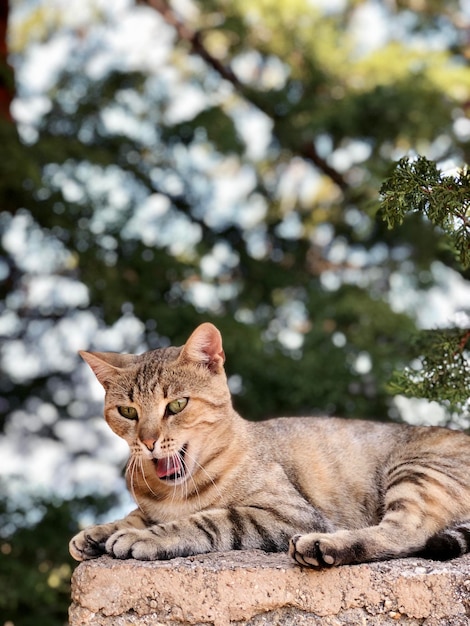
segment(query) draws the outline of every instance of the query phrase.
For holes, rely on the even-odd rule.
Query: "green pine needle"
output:
[[[468,350],[470,346],[470,329],[455,329],[450,329],[423,331],[418,337],[415,343],[415,350],[418,358],[414,367],[408,367],[401,371],[395,372],[389,384],[390,391],[395,394],[402,394],[409,397],[424,398],[442,403],[452,410],[458,412],[463,408],[470,398],[470,362]]]
[[[467,167],[455,176],[444,176],[435,163],[421,156],[414,160],[404,158],[398,161],[390,177],[383,183],[380,192],[382,198],[381,207],[382,214],[389,228],[400,225],[408,213],[419,212],[426,216],[432,223],[446,234],[454,250],[456,257],[464,268],[470,267],[470,172]]]

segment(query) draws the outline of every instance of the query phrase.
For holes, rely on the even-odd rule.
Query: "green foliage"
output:
[[[419,213],[445,233],[455,255],[463,267],[470,267],[470,173],[467,168],[455,176],[444,176],[435,163],[421,156],[414,160],[403,158],[396,165],[391,175],[381,187],[382,202],[381,207],[383,216],[390,228],[401,225],[410,213]],[[390,392],[436,401],[444,405],[448,412],[465,413],[468,409],[468,400],[470,396],[470,363],[468,347],[470,342],[470,329],[447,329],[422,331],[416,338],[413,347],[415,362],[414,367],[407,367],[394,373],[389,385]]]
[[[0,586],[2,590],[0,597],[0,613],[2,621],[19,626],[62,626],[68,623],[66,616],[70,602],[70,578],[74,565],[68,551],[68,538],[78,531],[77,520],[85,513],[94,519],[109,508],[115,502],[113,497],[102,498],[90,496],[68,500],[25,495],[18,502],[11,497],[0,496]]]
[[[416,339],[413,346],[416,360],[413,366],[394,373],[389,385],[392,393],[400,393],[411,397],[424,398],[442,403],[450,413],[454,412],[461,413],[468,411],[468,400],[470,396],[470,361],[469,357],[470,339],[470,330],[452,329],[424,331]]]
[[[382,197],[381,208],[383,216],[390,228],[400,225],[409,213],[418,212],[425,216],[436,226],[442,229],[452,245],[456,255],[463,267],[470,267],[470,171],[465,169],[455,176],[444,176],[433,161],[421,156],[414,160],[404,158],[398,161],[391,175],[383,184],[380,191]]]

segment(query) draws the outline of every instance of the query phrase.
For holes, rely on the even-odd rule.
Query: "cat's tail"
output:
[[[460,522],[441,531],[430,537],[423,548],[417,552],[414,556],[441,561],[458,557],[470,552],[470,520],[466,521]]]

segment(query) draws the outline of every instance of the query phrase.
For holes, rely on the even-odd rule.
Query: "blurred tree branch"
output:
[[[13,72],[8,62],[7,34],[7,30],[9,11],[9,0],[0,0],[0,118],[12,122],[10,107],[12,100],[12,95],[14,91],[13,80]]]
[[[166,0],[137,0],[137,3],[147,5],[160,13],[164,20],[175,29],[179,39],[189,44],[192,53],[197,55],[202,59],[225,80],[231,83],[237,91],[244,99],[274,120],[278,117],[274,111],[266,105],[266,100],[257,98],[255,92],[246,88],[229,66],[224,64],[209,52],[204,44],[202,32],[193,30],[178,17]],[[297,152],[299,156],[311,162],[317,168],[327,176],[343,191],[348,190],[348,184],[343,175],[328,163],[318,152],[312,140],[301,145]],[[282,143],[277,135],[276,139]]]

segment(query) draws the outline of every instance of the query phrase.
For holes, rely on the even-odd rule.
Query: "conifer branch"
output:
[[[418,358],[416,365],[394,373],[389,385],[390,391],[412,397],[424,398],[446,404],[451,410],[460,411],[470,399],[470,362],[467,348],[470,344],[470,329],[446,329],[422,331],[415,341],[414,349]]]
[[[383,184],[381,190],[382,201],[381,210],[384,218],[390,228],[401,224],[408,213],[420,212],[433,224],[444,232],[452,246],[456,257],[464,268],[470,266],[470,172],[466,168],[455,176],[444,176],[435,163],[420,156],[416,161],[405,158],[398,161],[392,174]],[[422,331],[415,341],[416,365],[394,373],[389,386],[392,393],[436,401],[444,405],[448,412],[462,413],[466,410],[470,396],[470,328],[450,328]]]
[[[404,158],[398,161],[392,174],[383,184],[380,191],[382,197],[381,211],[390,229],[401,224],[408,213],[419,212],[426,216],[433,224],[443,230],[454,249],[455,255],[464,268],[470,267],[470,171],[465,169],[455,176],[444,176],[433,161],[421,156],[415,160]]]

